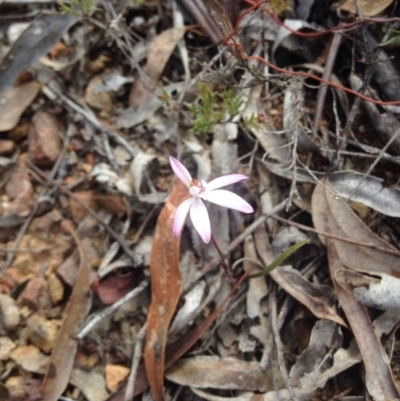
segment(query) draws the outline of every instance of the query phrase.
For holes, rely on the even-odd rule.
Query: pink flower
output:
[[[250,213],[254,212],[253,207],[240,197],[230,191],[217,189],[249,178],[247,176],[240,174],[227,175],[214,179],[207,184],[206,182],[193,179],[187,169],[175,157],[169,156],[170,163],[173,170],[176,175],[188,189],[191,197],[180,204],[175,213],[173,231],[176,237],[179,237],[185,223],[187,214],[189,213],[194,226],[204,242],[209,243],[211,236],[211,228],[209,216],[206,207],[202,201],[205,200],[222,206],[240,211],[244,213]]]

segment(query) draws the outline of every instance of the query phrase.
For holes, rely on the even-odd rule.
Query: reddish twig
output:
[[[241,43],[231,40],[238,32],[240,22],[244,16],[260,6],[265,0],[254,2],[250,0],[245,0],[252,6],[241,13],[238,18],[232,32],[227,36],[223,42],[229,46],[234,52],[237,57],[243,61],[254,60],[264,64],[275,71],[288,75],[289,75],[312,79],[329,86],[343,91],[360,98],[365,101],[381,106],[396,105],[400,105],[400,100],[396,101],[380,101],[364,95],[356,91],[344,86],[322,78],[310,73],[299,71],[294,71],[284,68],[279,67],[276,65],[259,56],[248,56],[243,54],[243,47]],[[294,30],[287,26],[269,11],[263,10],[274,20],[294,34],[302,36],[306,36],[304,34]],[[325,34],[349,28],[349,24],[343,24],[325,31],[311,34],[313,36]],[[357,21],[357,24],[368,22],[382,22],[382,20],[376,19],[365,19]],[[391,18],[383,21],[387,22],[393,18]],[[309,33],[307,36],[311,36]]]
[[[355,21],[347,23],[343,23],[331,28],[323,30],[316,32],[303,32],[297,31],[287,25],[283,22],[274,14],[270,11],[266,9],[262,10],[272,19],[279,25],[283,27],[292,33],[298,36],[305,37],[316,37],[321,36],[339,31],[348,31],[352,29],[356,28],[360,25],[367,23],[383,23],[396,22],[400,21],[400,17],[392,17],[388,18],[378,17],[367,17],[357,18]],[[254,10],[266,1],[264,0],[257,2],[250,0],[243,0],[251,5],[250,11]],[[235,23],[235,28],[239,24]],[[249,11],[245,10],[246,15]],[[240,14],[239,19],[243,18]]]

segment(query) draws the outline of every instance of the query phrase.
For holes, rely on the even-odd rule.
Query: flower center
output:
[[[196,198],[205,191],[205,187],[196,179],[192,179],[192,182],[191,180],[189,191],[192,197],[196,197]]]

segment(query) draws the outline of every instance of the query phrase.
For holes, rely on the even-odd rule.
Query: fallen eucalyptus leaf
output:
[[[382,186],[383,180],[373,176],[366,176],[360,173],[349,171],[342,171],[334,173],[328,175],[330,181],[334,187],[336,193],[344,198],[348,198],[353,201],[361,203],[379,212],[392,217],[400,217],[400,190],[395,188],[386,188]]]
[[[396,250],[367,227],[364,223],[351,209],[343,199],[332,195],[333,188],[328,178],[324,178],[323,185],[317,185],[312,196],[312,216],[315,228],[319,231],[324,232],[356,241],[352,243],[337,240],[333,240],[341,262],[347,267],[354,270],[361,269],[365,271],[391,274],[393,270],[398,273],[400,272],[400,257],[389,252],[395,252]],[[358,246],[357,242],[374,245],[374,247]],[[321,242],[326,243],[326,238],[322,235],[320,235]],[[388,249],[388,253],[383,250]]]
[[[51,50],[54,44],[58,42],[66,30],[78,20],[72,14],[42,14],[36,18],[17,40],[0,64],[0,91],[11,87],[21,71],[41,56]]]

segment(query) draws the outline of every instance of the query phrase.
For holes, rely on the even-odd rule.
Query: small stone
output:
[[[17,171],[12,173],[6,185],[6,192],[9,198],[12,200],[19,198],[26,198],[31,199],[33,195],[33,189],[30,178],[29,173],[21,171]]]
[[[37,277],[29,281],[29,282],[21,294],[19,300],[22,304],[27,306],[35,310],[42,308],[45,308],[50,305],[50,300],[48,292],[48,287],[47,283],[45,279],[41,277]]]
[[[56,274],[53,273],[49,275],[48,280],[49,294],[53,304],[56,304],[62,301],[64,297],[64,286],[60,279],[58,278]]]
[[[112,392],[116,391],[119,385],[128,375],[130,371],[130,369],[124,366],[118,365],[109,364],[105,366],[106,387],[107,385],[108,390]]]
[[[23,376],[12,376],[7,379],[7,380],[5,384],[9,391],[10,399],[26,399],[25,384],[25,380]]]
[[[47,167],[51,167],[57,159],[61,149],[61,143],[58,132],[60,128],[58,122],[54,116],[44,111],[39,111],[34,115],[28,136],[29,140],[29,152],[31,159],[36,166]]]
[[[7,196],[13,201],[3,205],[5,215],[17,214],[21,217],[26,217],[31,211],[33,203],[33,188],[30,179],[29,175],[25,172],[20,171],[16,171],[12,174],[7,182],[6,189]]]
[[[11,330],[18,326],[20,322],[20,315],[19,310],[14,299],[8,295],[4,294],[0,294],[0,307],[1,317],[5,326],[7,330]]]
[[[16,346],[14,342],[8,337],[3,336],[1,337],[0,338],[0,360],[8,360],[10,357],[11,352]]]
[[[32,315],[27,321],[28,336],[31,340],[32,344],[36,346],[44,352],[48,353],[53,350],[57,337],[58,328],[56,324],[52,321],[48,320],[42,316],[36,315]]]
[[[0,155],[5,156],[12,154],[15,150],[16,146],[14,141],[10,140],[0,140]]]
[[[18,347],[11,352],[10,358],[25,371],[35,373],[44,374],[48,365],[49,360],[49,356],[43,354],[36,346],[32,345],[26,345]]]
[[[27,122],[23,122],[18,125],[13,129],[9,132],[9,138],[12,140],[19,142],[25,139],[28,135],[30,124]]]

